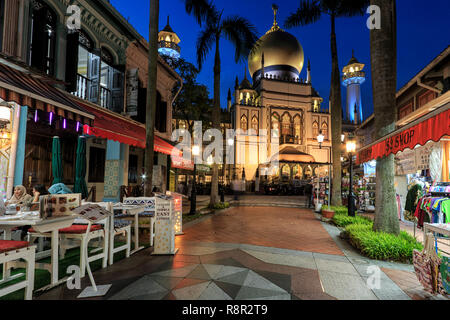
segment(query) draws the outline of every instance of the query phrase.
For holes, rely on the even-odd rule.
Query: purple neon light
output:
[[[53,118],[53,114],[51,111],[49,117],[50,126],[52,123]]]
[[[77,121],[76,128],[77,133],[79,130],[80,124],[81,123]]]
[[[63,129],[66,129],[66,120],[64,117],[63,122]]]
[[[35,111],[34,122],[36,123],[38,120],[38,113],[36,109]]]

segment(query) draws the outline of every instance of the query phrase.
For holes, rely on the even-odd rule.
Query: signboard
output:
[[[97,204],[86,204],[74,209],[73,212],[74,213],[92,222],[97,222],[103,220],[112,215],[112,213],[104,208]]]
[[[138,73],[138,69],[129,69],[131,70],[127,70],[126,79],[127,87],[126,85],[127,101],[127,112],[129,116],[137,116],[138,104],[138,88],[139,82]]]
[[[174,222],[174,227],[175,235],[183,235],[182,228],[182,195],[177,193],[171,192],[167,192],[167,195],[172,197],[173,198],[173,202]]]
[[[156,220],[155,225],[155,229],[154,250],[153,255],[174,255],[179,250],[175,248],[175,236],[174,225],[175,221],[174,217],[173,202],[174,204],[173,198],[168,196],[158,195],[156,198],[156,207],[155,216]]]
[[[357,164],[365,163],[365,162],[390,155],[406,149],[414,149],[415,146],[419,145],[424,146],[429,140],[437,142],[445,135],[450,135],[450,108],[440,113],[409,128],[402,130],[373,145],[358,152],[357,157]]]
[[[66,194],[62,195],[56,194],[51,195],[40,196],[40,204],[39,208],[40,212],[40,218],[44,219],[63,216],[72,215],[74,209],[79,207],[81,203],[81,194]]]

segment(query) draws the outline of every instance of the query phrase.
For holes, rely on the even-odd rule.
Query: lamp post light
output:
[[[196,157],[200,155],[200,148],[198,145],[194,145],[192,148],[192,153],[194,157],[194,167],[193,180],[193,184],[191,194],[191,205],[189,214],[193,216],[196,212],[196,177],[197,173],[196,162],[195,156]]]
[[[332,170],[331,165],[330,163],[328,173],[328,177],[329,181],[328,182],[329,186],[328,191],[328,204],[330,207],[331,203],[331,172]],[[325,138],[321,130],[320,129],[319,134],[317,137],[317,140],[319,144],[320,149],[322,149],[322,143],[324,142],[324,138]],[[331,151],[331,147],[328,147],[329,151],[329,160],[331,164],[331,157],[332,159]]]
[[[348,214],[353,217],[355,216],[355,212],[353,192],[353,165],[352,163],[353,159],[353,155],[356,151],[356,143],[350,136],[346,144],[346,149],[349,156],[350,176],[349,186],[348,207]]]

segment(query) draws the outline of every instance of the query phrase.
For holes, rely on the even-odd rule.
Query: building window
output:
[[[287,113],[285,113],[282,118],[282,135],[284,136],[288,136],[292,134],[291,127],[291,116]]]
[[[88,181],[94,183],[104,183],[105,170],[106,150],[102,148],[90,147],[89,160],[89,170]]]
[[[408,104],[400,108],[398,114],[398,120],[399,120],[405,117],[409,114],[413,112],[413,104],[411,103]]]
[[[276,138],[280,137],[280,119],[278,114],[277,113],[273,113],[275,114],[272,114],[272,137]]]
[[[55,58],[56,36],[56,31],[57,17],[54,11],[50,9],[47,5],[42,2],[37,0],[33,0],[32,3],[33,12],[32,10],[31,33],[32,37],[30,57],[30,65],[35,68],[49,75],[54,75],[55,69]]]
[[[294,134],[297,145],[302,143],[302,134],[301,117],[298,115],[297,114],[294,118]]]
[[[435,94],[432,90],[428,91],[419,96],[418,101],[418,108],[419,108],[425,105],[429,102],[435,98]]]
[[[319,126],[317,121],[314,121],[313,124],[312,129],[313,127],[313,137],[317,137],[319,134]]]
[[[281,170],[282,179],[285,180],[290,179],[290,169],[289,165],[284,165]]]
[[[324,122],[322,125],[322,133],[324,137],[325,141],[326,140],[330,139],[328,137],[328,127],[327,123]]]
[[[248,130],[248,120],[246,115],[242,115],[241,118],[241,129],[244,130]]]
[[[254,132],[254,134],[258,135],[259,127],[258,118],[255,116],[253,116],[252,121],[252,129]]]

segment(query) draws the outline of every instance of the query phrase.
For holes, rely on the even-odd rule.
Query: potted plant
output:
[[[331,209],[332,208],[328,205],[326,205],[322,207],[322,216],[327,219],[332,219],[334,217],[335,211]]]

